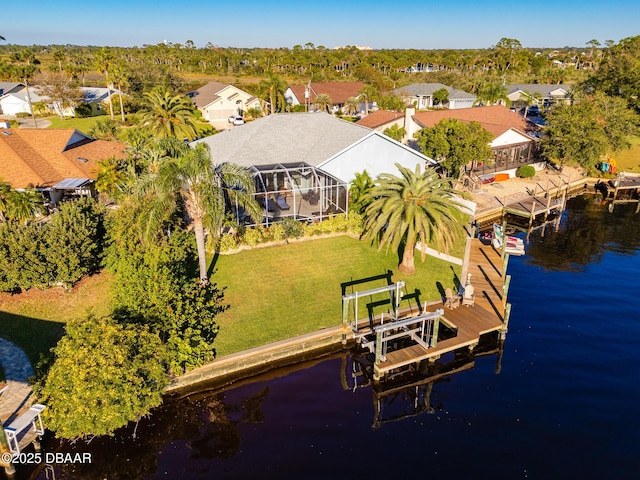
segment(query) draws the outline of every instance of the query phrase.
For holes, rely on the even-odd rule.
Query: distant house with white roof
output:
[[[59,114],[60,107],[48,97],[41,95],[37,87],[26,87],[22,84],[17,84],[18,86],[0,96],[0,114],[11,116],[22,114],[33,114],[33,104],[42,103],[46,105],[51,110]],[[91,116],[100,115],[105,113],[104,103],[108,102],[109,92],[107,88],[101,87],[80,87],[83,97],[77,101],[91,107]],[[64,116],[72,117],[76,115],[75,108],[69,107],[63,110]],[[111,88],[112,101],[116,101],[116,97],[120,91]]]

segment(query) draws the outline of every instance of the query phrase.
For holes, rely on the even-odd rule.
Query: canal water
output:
[[[219,392],[203,392],[168,403],[148,418],[120,433],[117,437],[70,445],[47,441],[43,448],[68,453],[91,453],[91,464],[70,464],[32,474],[39,479],[298,479],[407,478],[435,476],[452,479],[640,479],[640,214],[635,214],[635,206],[616,205],[612,214],[593,197],[572,198],[557,231],[552,227],[531,233],[527,242],[527,256],[510,258],[509,271],[512,276],[509,299],[513,306],[507,339],[499,352],[476,358],[444,358],[461,371],[429,382],[381,392],[352,377],[351,355],[338,355]]]

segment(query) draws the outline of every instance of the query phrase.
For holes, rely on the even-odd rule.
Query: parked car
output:
[[[241,125],[245,123],[243,117],[239,116],[235,116],[232,122],[230,122],[234,124],[232,125]]]

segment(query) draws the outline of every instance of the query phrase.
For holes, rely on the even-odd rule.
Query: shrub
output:
[[[255,227],[253,228],[247,228],[244,233],[243,238],[244,242],[248,245],[252,247],[256,246],[264,240],[263,230],[262,227]]]
[[[238,243],[234,234],[224,234],[219,238],[218,245],[218,250],[223,252],[226,251],[230,251],[235,249],[238,247]]]
[[[284,234],[284,238],[299,238],[304,236],[304,230],[303,225],[298,221],[290,218],[286,219],[280,224],[283,229]]]
[[[523,178],[530,178],[534,176],[536,172],[534,167],[530,165],[523,165],[518,168],[516,173],[518,177]]]

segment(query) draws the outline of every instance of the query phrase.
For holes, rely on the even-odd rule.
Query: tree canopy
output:
[[[91,316],[81,320],[71,320],[66,325],[66,334],[53,350],[54,361],[44,380],[40,398],[48,407],[44,414],[48,428],[54,431],[57,436],[70,439],[112,434],[117,429],[148,414],[151,409],[162,402],[162,395],[169,380],[166,371],[167,353],[158,336],[149,332],[147,328],[137,325],[121,325],[109,317],[95,318]]]
[[[579,164],[589,172],[605,157],[630,146],[629,137],[637,133],[639,118],[628,106],[626,99],[612,97],[599,93],[592,96],[584,96],[576,99],[573,105],[563,104],[547,112],[545,135],[541,141],[542,152],[546,158],[563,163]]]
[[[489,143],[493,139],[493,135],[482,127],[478,122],[463,122],[456,119],[443,119],[432,127],[423,129],[415,133],[415,137],[422,153],[438,162],[453,177],[458,178],[461,168],[473,161],[484,161],[492,157],[492,152]]]

